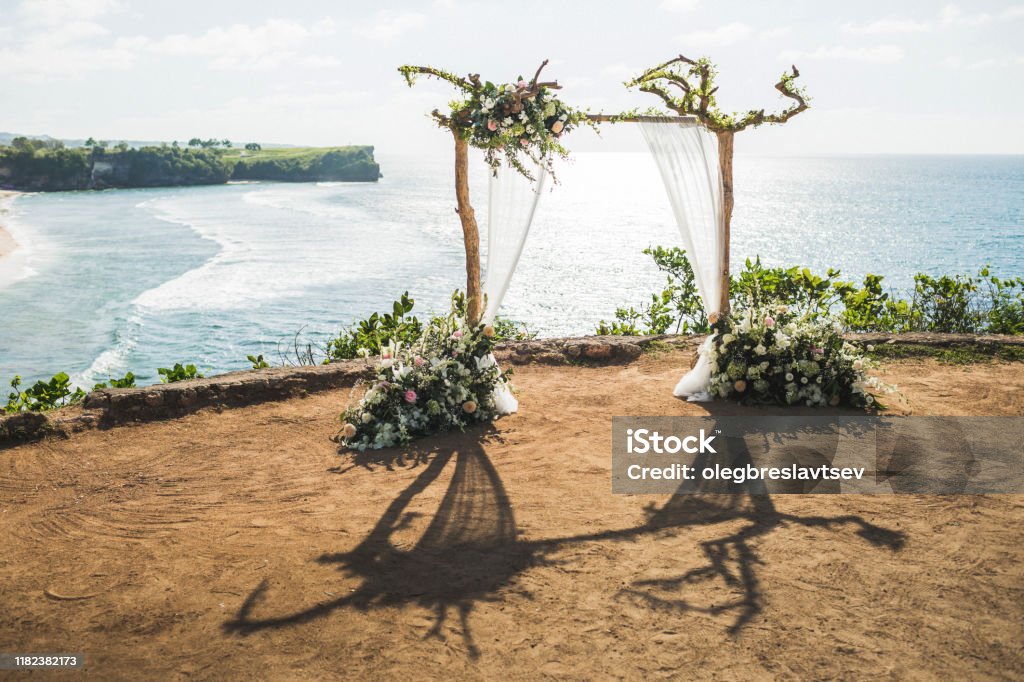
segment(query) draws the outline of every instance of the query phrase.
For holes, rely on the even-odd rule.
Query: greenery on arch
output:
[[[509,83],[497,83],[482,80],[477,73],[462,77],[450,72],[426,66],[403,65],[398,69],[411,87],[420,75],[451,83],[462,92],[462,96],[450,102],[448,115],[436,109],[431,113],[439,126],[452,130],[470,145],[484,151],[487,163],[496,171],[503,161],[528,178],[535,179],[525,163],[526,159],[542,166],[554,177],[552,164],[556,158],[567,158],[568,152],[561,140],[564,135],[580,125],[595,126],[585,111],[573,108],[558,98],[554,91],[561,88],[556,81],[543,82],[538,79],[546,63],[545,59],[529,82],[521,76]]]

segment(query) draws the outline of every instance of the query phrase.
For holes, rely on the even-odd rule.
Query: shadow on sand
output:
[[[356,453],[349,467],[334,470],[340,474],[354,467],[422,466],[422,473],[393,500],[367,537],[353,551],[323,555],[316,559],[363,581],[352,593],[308,608],[269,616],[254,616],[256,609],[265,613],[266,580],[251,592],[224,631],[245,634],[323,619],[339,609],[369,610],[378,607],[416,605],[433,610],[436,617],[427,637],[444,638],[442,629],[451,611],[458,614],[466,649],[472,658],[480,656],[468,619],[476,602],[495,600],[527,568],[553,563],[552,554],[582,543],[631,540],[649,534],[681,534],[687,527],[708,526],[739,520],[746,522],[740,529],[699,544],[707,564],[670,578],[638,581],[613,596],[672,611],[735,615],[728,631],[735,635],[763,610],[763,595],[756,568],[763,563],[753,542],[791,524],[837,532],[849,529],[872,545],[896,551],[903,547],[904,534],[871,524],[858,516],[800,516],[778,512],[770,496],[746,486],[724,491],[692,491],[671,497],[663,506],[650,505],[644,522],[636,526],[577,535],[531,540],[521,540],[507,492],[484,447],[499,435],[492,429],[451,439],[455,446],[434,451]],[[454,459],[454,471],[441,503],[423,535],[411,549],[398,549],[391,538],[411,522],[410,503],[433,483]],[[687,587],[718,580],[738,593],[736,600],[704,607],[687,598]],[[742,464],[746,446],[741,439],[728,439],[737,463]]]

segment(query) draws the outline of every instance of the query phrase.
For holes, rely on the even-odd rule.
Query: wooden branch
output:
[[[694,61],[680,54],[676,57],[669,60],[657,66],[648,69],[638,77],[630,82],[635,85],[648,78],[653,73],[663,70],[676,63],[685,63],[693,65]]]
[[[789,109],[778,114],[774,114],[764,118],[765,122],[776,123],[784,123],[794,116],[810,108],[801,92],[796,88],[792,86],[792,81],[799,77],[800,73],[795,65],[792,65],[792,75],[787,79],[784,73],[783,77],[774,87],[784,96],[794,100],[795,102]]]
[[[549,62],[549,59],[544,59],[536,71],[534,76],[530,84],[536,86],[538,83],[539,77],[541,72],[544,68]]]
[[[590,121],[597,123],[610,123],[627,122],[631,123],[644,122],[664,122],[695,123],[700,121],[696,116],[690,115],[661,116],[645,115],[625,115],[603,114],[588,114],[584,117]]]
[[[407,65],[399,68],[403,73],[412,72],[443,80],[463,89],[468,91],[472,91],[476,89],[470,81],[432,67]]]

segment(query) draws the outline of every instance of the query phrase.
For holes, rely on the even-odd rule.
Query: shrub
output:
[[[195,379],[204,377],[203,373],[198,373],[196,366],[192,364],[183,365],[177,362],[172,368],[158,368],[158,373],[161,378],[161,382],[166,384]]]
[[[264,360],[264,356],[261,354],[257,356],[247,355],[247,360],[252,364],[252,369],[257,370],[271,367],[270,364]]]
[[[107,382],[96,383],[93,388],[94,391],[109,388],[132,388],[136,386],[134,373],[128,372],[121,378],[109,378]]]
[[[504,378],[493,357],[493,328],[482,325],[470,329],[464,322],[456,294],[450,314],[433,318],[413,344],[393,342],[384,347],[375,364],[374,380],[360,401],[342,414],[342,442],[355,449],[379,448],[408,443],[415,438],[493,420],[497,415],[493,394]]]
[[[21,376],[15,376],[10,385],[13,390],[8,396],[8,401],[4,407],[4,412],[13,413],[24,411],[46,411],[73,404],[82,400],[86,394],[81,388],[72,389],[69,376],[63,372],[59,372],[47,381],[37,381],[32,387],[21,390]]]
[[[713,341],[700,351],[711,365],[710,391],[713,396],[734,399],[744,403],[789,405],[871,407],[877,405],[872,390],[888,390],[879,381],[866,375],[873,365],[857,347],[841,338],[841,326],[824,318],[797,314],[785,305],[755,305],[736,311],[731,318],[715,323]]]
[[[988,267],[981,269],[977,276],[963,275],[934,277],[923,273],[916,274],[911,298],[903,299],[884,289],[882,275],[867,274],[860,286],[841,280],[839,270],[829,269],[823,277],[801,267],[766,267],[757,259],[746,259],[743,270],[730,279],[730,305],[735,310],[749,304],[757,305],[785,304],[792,310],[813,320],[836,317],[849,332],[920,332],[1024,334],[1024,278],[1001,279],[990,274]],[[649,335],[667,333],[705,333],[708,327],[691,269],[681,248],[652,247],[644,250],[668,276],[665,289],[651,295],[650,303],[639,308],[627,307],[618,308],[613,322],[599,321],[597,334]]]
[[[422,326],[417,317],[408,315],[413,309],[415,301],[405,291],[399,300],[393,302],[391,314],[373,313],[369,318],[355,323],[348,329],[343,331],[335,338],[328,341],[327,348],[328,361],[380,355],[383,349],[393,344],[409,345],[418,340],[422,332]]]

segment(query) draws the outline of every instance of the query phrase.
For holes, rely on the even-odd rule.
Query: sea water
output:
[[[377,183],[267,183],[201,187],[34,194],[17,197],[5,221],[25,248],[19,259],[22,276],[0,288],[0,383],[18,373],[28,381],[65,370],[83,386],[132,370],[142,383],[157,381],[156,368],[189,361],[209,373],[245,368],[251,353],[276,363],[307,344],[320,345],[333,333],[409,291],[420,314],[443,310],[452,289],[464,286],[464,251],[454,199],[451,159],[379,155],[384,177]],[[934,274],[973,273],[987,263],[999,276],[1024,276],[1024,156],[884,156],[780,158],[738,156],[735,163],[736,205],[732,228],[732,268],[757,255],[768,265],[801,265],[823,273],[829,266],[856,280],[868,273],[885,275],[887,285],[906,292],[918,271]],[[657,170],[647,154],[579,154],[557,174],[561,183],[543,194],[533,227],[501,313],[546,336],[592,333],[598,321],[612,317],[617,306],[642,304],[665,280],[642,250],[649,245],[678,245],[678,234]],[[486,167],[473,168],[473,197],[483,232],[486,224]]]

